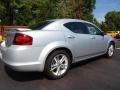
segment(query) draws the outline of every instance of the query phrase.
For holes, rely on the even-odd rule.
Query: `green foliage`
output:
[[[4,6],[0,0],[1,5],[0,3],[0,24],[3,24],[1,22],[3,18],[2,17],[4,14],[5,7]]]
[[[4,5],[0,0],[1,5],[0,3],[0,18],[3,14],[5,9]]]
[[[93,22],[94,22],[94,17],[92,13],[95,8],[95,6],[96,0],[83,0],[84,4],[83,5],[83,18],[81,19],[87,20]]]
[[[100,25],[100,27],[105,33],[109,30],[105,22],[101,22]]]
[[[93,22],[95,21],[92,13],[95,7],[96,0],[4,0],[0,1],[0,19],[1,19],[3,24],[8,25],[16,24],[17,25],[25,25],[32,26],[38,23],[47,19],[62,18],[74,18],[87,20]]]
[[[57,8],[59,12],[58,17],[63,18],[69,18],[82,19],[87,20],[93,22],[94,17],[92,13],[95,7],[96,0],[60,0],[60,2],[58,4],[58,8]]]
[[[105,16],[105,22],[107,26],[109,29],[109,30],[116,31],[120,30],[120,11],[110,11],[112,12],[108,12]]]
[[[19,25],[21,24],[31,26],[40,22],[47,19],[51,19],[54,18],[54,10],[55,4],[52,4],[54,3],[52,2],[56,0],[51,0],[52,1],[46,0],[33,0],[35,1],[31,0],[23,0],[25,1],[21,0],[21,4],[18,9],[19,13],[18,11],[17,20],[17,24]]]
[[[100,28],[101,28],[101,24],[95,19],[97,18],[93,18],[92,24],[93,23]]]
[[[7,2],[5,4],[5,0],[2,1],[2,0],[0,2],[0,17],[1,23],[0,24],[3,24],[4,21],[6,21],[6,23],[9,18],[7,16],[7,12],[8,8],[5,7],[8,6],[9,6]],[[5,24],[5,23],[4,22],[4,24]]]

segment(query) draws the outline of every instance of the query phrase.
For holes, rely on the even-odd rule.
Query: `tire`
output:
[[[111,58],[114,54],[114,50],[115,48],[114,44],[110,43],[108,47],[107,51],[105,55],[107,58]]]
[[[70,57],[68,53],[66,51],[62,50],[58,50],[56,51],[55,51],[49,55],[46,61],[45,66],[44,72],[46,76],[50,79],[59,79],[63,77],[65,75],[66,75],[70,66]]]

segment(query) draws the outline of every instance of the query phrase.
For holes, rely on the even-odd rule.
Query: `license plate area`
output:
[[[5,39],[5,43],[7,47],[11,46],[13,42],[14,35],[11,33],[6,33]]]

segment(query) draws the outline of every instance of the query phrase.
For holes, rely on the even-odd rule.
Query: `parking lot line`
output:
[[[119,48],[115,48],[119,50],[120,48],[119,46]]]

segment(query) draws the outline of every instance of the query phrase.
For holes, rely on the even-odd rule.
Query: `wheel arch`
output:
[[[115,49],[115,41],[114,40],[110,40],[107,44],[106,50],[105,53],[106,53],[108,49],[110,44],[112,43],[114,46]]]
[[[38,58],[38,60],[41,66],[41,71],[44,71],[45,64],[47,59],[51,53],[57,50],[65,50],[70,56],[71,63],[73,61],[73,57],[74,57],[72,50],[70,49],[70,45],[68,43],[61,41],[63,42],[59,41],[61,42],[57,42],[51,43],[44,47],[40,54]]]
[[[70,60],[72,63],[73,57],[71,50],[65,47],[59,47],[54,49],[48,54],[48,55],[46,59],[46,61],[48,57],[54,52],[58,50],[62,50],[66,51],[69,55],[70,56]]]
[[[115,41],[111,40],[109,43],[109,45],[112,44],[114,45],[114,49],[115,47]]]

